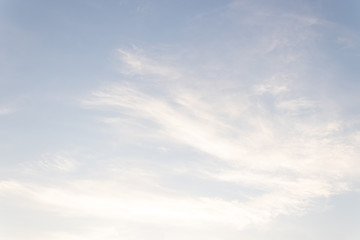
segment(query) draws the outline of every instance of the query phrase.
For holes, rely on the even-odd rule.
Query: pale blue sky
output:
[[[359,1],[251,1],[247,0],[221,1],[181,1],[139,0],[99,1],[95,0],[53,1],[0,0],[0,238],[10,240],[91,240],[140,239],[259,240],[265,239],[355,240],[359,234],[360,120],[359,74],[360,6]]]

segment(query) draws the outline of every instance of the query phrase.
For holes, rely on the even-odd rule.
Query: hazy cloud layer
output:
[[[57,134],[49,134],[52,140],[62,137],[62,126],[67,125],[72,127],[63,140],[62,148],[55,146],[44,150],[37,157],[29,156],[29,160],[7,165],[2,170],[4,177],[0,179],[0,194],[5,213],[13,218],[3,224],[9,228],[3,234],[13,240],[22,239],[21,235],[12,234],[13,224],[22,215],[37,216],[31,226],[24,228],[30,239],[72,240],[95,239],[239,239],[239,233],[252,228],[263,228],[282,216],[295,216],[306,215],[316,208],[319,200],[355,190],[358,183],[360,131],[357,115],[347,113],[353,103],[341,97],[342,93],[337,87],[342,77],[342,70],[323,46],[330,43],[342,49],[357,48],[356,35],[327,20],[323,16],[314,14],[305,3],[298,3],[298,9],[282,7],[275,4],[244,1],[235,1],[192,17],[179,34],[179,40],[171,43],[144,44],[134,41],[132,47],[121,46],[113,50],[115,79],[103,79],[84,94],[72,98],[77,100],[77,110],[86,112],[83,116],[55,115],[65,122],[52,127],[60,127]],[[155,7],[150,3],[135,10],[145,16]],[[13,110],[0,107],[0,115],[9,115]]]

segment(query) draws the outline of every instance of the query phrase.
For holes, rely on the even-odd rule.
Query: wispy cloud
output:
[[[97,160],[81,161],[69,152],[51,151],[37,158],[32,164],[24,165],[17,170],[27,172],[22,168],[31,168],[31,174],[0,180],[1,203],[18,199],[13,206],[19,206],[25,202],[29,208],[70,221],[85,220],[77,232],[59,230],[45,233],[46,239],[157,239],[161,238],[182,239],[196,236],[200,239],[220,239],[229,229],[236,231],[269,223],[280,215],[305,215],[317,200],[350,191],[360,174],[357,160],[359,156],[360,132],[357,121],[341,114],[342,107],[317,80],[321,76],[339,77],[330,69],[314,69],[313,62],[326,58],[317,45],[324,32],[317,30],[328,23],[305,12],[295,14],[265,3],[259,4],[246,1],[235,2],[192,20],[195,28],[187,27],[187,34],[197,36],[172,49],[156,52],[135,47],[114,49],[118,62],[119,80],[94,89],[82,102],[82,107],[93,109],[92,113],[107,131],[98,130],[107,149],[99,149]],[[10,114],[12,109],[0,108],[0,115]],[[338,38],[339,43],[351,46],[349,40]],[[161,229],[161,236],[151,233],[150,229]],[[201,29],[202,35],[195,35]]]
[[[180,73],[174,68],[167,66],[156,61],[157,60],[150,59],[145,56],[141,55],[139,49],[137,53],[123,49],[118,49],[119,56],[122,61],[123,65],[121,66],[120,71],[126,74],[147,75],[145,76],[158,75],[163,76],[170,77],[174,79],[178,78]],[[133,47],[137,49],[139,48]]]
[[[64,152],[60,152],[55,154],[50,154],[48,153],[43,155],[41,160],[39,162],[38,160],[38,165],[46,170],[54,170],[68,172],[75,170],[77,166],[76,167],[77,163],[70,155],[69,157],[69,153]]]
[[[185,179],[191,176],[206,181],[226,184],[235,191],[251,189],[246,195],[246,199],[229,200],[219,194],[216,198],[206,198],[200,194],[193,194],[185,199],[190,208],[184,207],[180,212],[189,211],[197,216],[184,214],[184,219],[203,216],[202,221],[210,221],[221,222],[241,228],[254,224],[263,224],[280,215],[304,214],[317,198],[326,197],[349,190],[354,179],[359,173],[355,169],[358,152],[355,142],[351,141],[356,134],[341,115],[340,107],[325,94],[315,96],[311,92],[315,86],[306,72],[309,67],[310,56],[316,56],[316,41],[320,36],[312,27],[327,24],[311,15],[275,14],[274,9],[259,9],[251,5],[244,6],[258,10],[250,14],[242,16],[240,26],[259,28],[261,33],[252,35],[254,43],[246,43],[241,47],[234,45],[231,53],[213,49],[221,58],[222,63],[212,70],[215,62],[199,57],[201,63],[170,65],[150,56],[145,57],[144,51],[119,51],[122,55],[122,66],[127,66],[126,71],[122,71],[124,77],[130,76],[142,78],[146,77],[148,81],[176,79],[176,84],[172,85],[164,84],[150,89],[143,86],[138,82],[114,83],[96,91],[83,104],[129,117],[135,122],[149,121],[154,139],[161,136],[164,141],[189,147],[211,160],[197,159],[203,163],[201,168],[193,169],[193,165],[184,167],[179,172]],[[169,212],[182,205],[166,194],[163,199],[156,202],[169,203]],[[239,10],[239,4],[244,8],[242,3],[231,5],[226,11],[229,17],[233,17],[231,13]],[[233,69],[235,61],[242,69],[239,73]],[[164,186],[164,180],[161,176],[157,181],[160,186]],[[215,74],[208,80],[207,69]],[[155,171],[155,175],[163,176],[165,172]],[[202,206],[209,210],[203,212]],[[317,74],[310,77],[317,78]]]
[[[139,90],[132,84],[114,84],[93,93],[93,97],[83,103],[87,106],[99,107],[103,110],[108,110],[131,116],[134,121],[145,119],[152,121],[157,127],[157,134],[179,144],[183,144],[217,159],[219,165],[214,168],[206,168],[198,171],[198,177],[237,185],[239,189],[248,187],[263,193],[246,201],[239,200],[232,202],[222,199],[206,199],[209,209],[229,209],[222,212],[216,211],[220,220],[242,227],[252,223],[264,223],[281,214],[302,214],[313,200],[320,197],[325,197],[348,190],[350,182],[344,176],[351,172],[357,155],[356,146],[348,141],[352,134],[343,135],[343,120],[336,112],[336,107],[331,106],[327,100],[319,98],[315,101],[305,95],[299,95],[289,80],[283,84],[283,77],[273,78],[260,84],[256,83],[245,89],[253,89],[242,97],[228,96],[205,89],[189,89],[185,87],[168,89],[169,94],[155,96]],[[192,196],[189,203],[194,204],[201,199],[201,196]],[[239,220],[239,216],[246,216],[244,220]],[[213,219],[208,214],[204,219]],[[323,111],[331,108],[331,112]],[[271,95],[266,97],[267,92]]]
[[[14,108],[8,107],[1,107],[0,105],[0,115],[8,115],[14,113],[16,110]]]

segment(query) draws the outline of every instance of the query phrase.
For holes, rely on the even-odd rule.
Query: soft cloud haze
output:
[[[0,237],[8,240],[33,239],[41,240],[184,239],[355,239],[357,235],[360,166],[358,162],[360,141],[358,84],[359,32],[356,24],[358,4],[353,0],[340,4],[333,1],[199,1],[193,2],[133,1],[108,1],[46,2],[38,0],[31,3],[20,1],[1,1],[2,57],[0,119],[1,123]],[[16,108],[8,104],[15,102]]]

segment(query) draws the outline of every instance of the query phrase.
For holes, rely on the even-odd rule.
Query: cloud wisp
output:
[[[167,89],[169,94],[161,95],[152,95],[139,89],[131,83],[121,84],[116,83],[93,93],[93,97],[83,103],[88,107],[90,106],[103,110],[125,114],[135,121],[147,120],[153,123],[150,128],[155,128],[155,137],[161,136],[166,141],[170,141],[174,144],[185,145],[208,156],[217,161],[217,166],[194,170],[199,178],[228,183],[236,192],[246,187],[262,193],[254,196],[249,196],[248,200],[237,200],[229,201],[221,198],[205,200],[212,206],[206,209],[230,209],[221,211],[217,210],[218,219],[224,219],[240,228],[253,224],[263,224],[281,214],[303,214],[315,199],[329,196],[349,190],[351,182],[346,176],[354,173],[353,168],[357,155],[356,144],[347,141],[352,138],[352,134],[344,134],[344,121],[327,99],[313,99],[313,97],[297,95],[291,83],[281,83],[285,77],[276,75],[262,82],[245,87],[252,90],[246,92],[239,90],[242,96],[226,95],[203,88],[189,89],[185,87]],[[200,195],[190,197],[189,202],[204,198]],[[184,175],[189,174],[193,169],[184,169]],[[205,219],[212,219],[209,213]],[[162,73],[159,78],[167,78]]]
[[[312,94],[312,82],[320,73],[307,74],[311,60],[309,56],[316,57],[316,42],[321,36],[313,29],[328,23],[311,16],[296,14],[274,14],[274,9],[253,12],[239,18],[231,15],[239,9],[238,3],[230,5],[226,13],[228,18],[239,21],[239,26],[251,32],[254,43],[245,42],[241,47],[230,42],[231,52],[217,45],[219,40],[209,40],[209,44],[216,47],[206,54],[210,56],[219,56],[219,61],[192,56],[195,62],[176,64],[164,63],[156,57],[146,56],[143,52],[120,49],[124,79],[142,79],[111,84],[93,92],[92,97],[84,101],[84,105],[125,116],[134,122],[148,121],[142,129],[132,128],[134,134],[147,128],[151,130],[152,137],[174,145],[186,146],[202,155],[193,161],[201,161],[202,167],[194,169],[193,165],[186,166],[180,171],[184,178],[194,176],[209,182],[217,182],[225,184],[234,191],[249,189],[246,199],[235,199],[229,200],[220,195],[205,200],[211,205],[205,209],[216,209],[216,219],[220,219],[241,229],[251,224],[263,224],[280,215],[304,214],[316,199],[350,190],[353,179],[359,174],[354,167],[359,154],[354,139],[358,131],[346,123],[347,119],[341,116],[340,107],[324,92],[321,96]],[[200,193],[187,196],[188,201],[202,209],[194,203],[205,198]],[[213,210],[208,210],[205,219],[212,219]],[[169,169],[176,167],[169,154]],[[253,34],[250,28],[259,28],[259,34]],[[200,55],[209,47],[196,49]],[[157,183],[164,187],[164,179],[160,177]],[[154,175],[163,176],[165,172],[155,171]],[[148,89],[148,85],[156,82],[155,87]],[[244,6],[252,9],[257,7],[250,5]],[[213,73],[211,77],[206,71]]]
[[[281,10],[272,6],[244,1],[235,1],[225,7],[205,15],[199,15],[186,30],[188,35],[195,35],[201,29],[201,36],[191,39],[184,37],[181,45],[156,49],[124,48],[116,49],[119,77],[118,81],[101,85],[81,100],[81,107],[90,109],[95,119],[88,119],[87,129],[101,127],[96,136],[102,138],[88,146],[81,146],[79,151],[90,151],[73,156],[70,151],[47,151],[35,163],[22,166],[20,177],[0,179],[0,196],[4,197],[2,203],[7,204],[13,199],[23,199],[29,209],[61,218],[65,223],[84,219],[83,225],[74,234],[69,231],[50,231],[47,239],[157,239],[161,238],[182,239],[196,236],[200,239],[218,239],[229,231],[241,231],[253,226],[262,227],[281,215],[291,216],[309,213],[317,200],[352,190],[360,174],[357,160],[359,156],[360,133],[357,120],[341,114],[344,102],[338,102],[330,96],[333,80],[339,77],[334,69],[313,67],[315,63],[326,58],[319,45],[329,23],[309,14]],[[151,235],[152,229],[163,229],[164,236],[159,237],[159,233]],[[339,37],[338,42],[349,47],[354,44]],[[77,144],[85,138],[95,137],[89,134],[73,142]],[[0,108],[0,115],[11,114],[8,110]],[[23,202],[15,201],[11,206],[22,207]],[[100,142],[104,145],[98,148],[89,149]],[[87,157],[95,152],[96,156]]]

